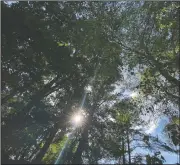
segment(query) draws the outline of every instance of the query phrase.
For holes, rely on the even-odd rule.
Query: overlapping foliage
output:
[[[88,118],[83,128],[77,131],[75,138],[71,142],[63,159],[64,163],[98,163],[102,161],[112,160],[121,163],[141,163],[146,156],[146,162],[159,163],[164,161],[164,157],[158,158],[159,152],[153,156],[145,155],[133,158],[133,151],[137,146],[132,143],[137,135],[142,148],[146,148],[152,151],[162,150],[173,152],[178,152],[160,140],[136,130],[135,127],[143,123],[141,115],[148,113],[144,98],[150,96],[155,99],[156,104],[165,105],[167,109],[178,105],[179,98],[178,94],[179,72],[177,63],[179,48],[178,42],[179,36],[178,22],[179,18],[178,11],[178,3],[174,2],[52,2],[30,2],[18,2],[8,5],[1,1],[2,17],[2,57],[1,70],[2,80],[1,84],[2,124],[2,158],[5,163],[9,161],[10,157],[14,156],[14,161],[21,162],[25,161],[30,163],[54,163],[65,143],[67,134],[73,130],[69,120],[72,113],[81,106],[83,97],[87,96],[83,107]],[[141,78],[138,86],[141,96],[135,99],[120,99],[118,94],[113,92],[119,83],[119,89],[125,80],[123,68],[127,66],[131,74],[140,73]],[[171,109],[170,113],[162,110],[160,114],[177,115],[177,111]],[[84,91],[89,84],[93,90],[86,95]],[[174,137],[174,133],[171,129],[173,144],[178,144]],[[155,115],[160,108],[153,112]]]

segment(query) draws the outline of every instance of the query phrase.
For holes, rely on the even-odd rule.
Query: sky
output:
[[[163,132],[165,125],[169,123],[169,119],[168,118],[164,116],[160,117],[161,114],[157,114],[155,117],[154,115],[149,113],[149,116],[143,116],[143,114],[141,118],[146,121],[150,121],[149,124],[140,126],[140,128],[138,125],[137,129],[141,128],[147,134],[149,134],[153,136],[157,137],[158,134],[159,139],[164,142],[167,142],[168,138],[166,136]],[[177,154],[161,151],[162,156],[164,157],[166,161],[165,160],[164,164],[175,164],[177,163],[179,159]],[[125,88],[125,89],[120,97],[120,99],[128,98],[130,99],[134,99],[132,98],[138,97],[138,92],[137,90],[135,91]],[[135,153],[141,153],[145,154],[146,153],[148,154],[149,152],[143,149],[137,148],[139,149],[136,149]],[[115,91],[115,94],[117,91],[117,93],[121,91],[121,87],[117,87]],[[157,109],[158,111],[158,106],[154,106],[156,110]]]
[[[166,143],[168,142],[166,140],[169,138],[165,138],[165,135],[163,133],[164,126],[169,122],[168,118],[164,117],[163,117],[160,119],[155,123],[153,123],[153,122],[148,125],[150,126],[146,126],[144,127],[146,131],[144,132],[151,135],[157,137],[158,134],[158,138],[163,142],[167,142]],[[166,162],[165,160],[164,164],[176,164],[178,162],[179,158],[177,154],[161,151],[161,155],[165,158]],[[148,154],[153,155],[152,153],[148,152],[148,151],[141,148],[137,148],[134,152],[134,154],[136,153],[140,154],[140,153],[144,154]]]
[[[158,135],[158,137],[160,137],[162,141],[164,139],[165,135],[163,135],[163,131],[164,127],[168,122],[169,121],[168,118],[164,117],[162,118],[161,118],[157,124],[158,125],[153,126],[153,124],[151,128],[150,127],[151,132],[150,130],[151,135],[155,135],[154,136]],[[161,152],[164,157],[166,160],[165,164],[173,164],[177,163],[177,160],[179,160],[177,156],[179,155],[175,154],[166,152],[161,151],[163,152]]]
[[[5,0],[7,1],[3,1],[9,5],[13,4],[11,3],[16,3],[18,1],[9,1]]]
[[[164,133],[163,134],[163,130],[165,126],[169,121],[169,119],[161,114],[159,111],[159,115],[158,112],[161,107],[154,105],[156,106],[153,106],[156,111],[156,115],[151,114],[153,113],[149,113],[149,115],[143,115],[141,116],[142,120],[148,121],[148,124],[146,125],[138,126],[137,129],[139,128],[143,129],[146,134],[149,134],[156,137],[158,134],[159,139],[164,142],[168,142],[166,140],[168,139]],[[127,98],[132,99],[140,97],[139,95],[138,97],[138,89],[134,89],[139,83],[140,78],[139,75],[139,70],[135,68],[135,73],[134,75],[130,75],[127,71],[127,68],[124,68],[123,74],[124,78],[124,84],[120,83],[122,85],[117,85],[115,91],[113,92],[118,93],[122,93],[119,98],[122,99]],[[161,152],[162,155],[165,159],[167,161],[163,163],[166,164],[173,164],[177,163],[177,160],[179,160],[177,156],[179,155],[162,151]],[[136,152],[139,153],[143,153],[148,152],[142,149],[138,148]],[[151,98],[149,101],[150,104],[151,100]],[[147,103],[148,105],[148,101],[147,99]],[[145,101],[144,104],[146,104]],[[126,82],[127,80],[127,84]]]
[[[150,123],[148,127],[144,127],[146,131],[144,132],[151,135],[157,137],[158,134],[158,138],[162,141],[166,143],[168,138],[166,138],[164,132],[163,134],[163,130],[165,126],[169,121],[167,117],[163,117],[160,119],[155,123]],[[171,153],[167,152],[161,151],[161,155],[165,158],[166,162],[165,160],[164,164],[175,164],[177,163],[179,159],[178,154]],[[148,153],[147,151],[142,149],[138,148],[136,152],[141,153]],[[153,122],[153,119],[152,120]]]

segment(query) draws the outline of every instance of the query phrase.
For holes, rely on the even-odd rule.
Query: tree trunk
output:
[[[122,154],[120,154],[119,158],[118,162],[119,160],[119,164],[122,164]],[[120,141],[120,146],[122,149],[122,141]]]
[[[129,164],[131,164],[131,155],[130,146],[129,135],[129,131],[127,127],[127,138],[128,152],[129,160]]]
[[[92,123],[92,120],[94,112],[96,108],[96,104],[95,106],[94,104],[89,114],[89,118],[86,122],[86,125],[83,131],[81,139],[80,139],[78,147],[73,157],[72,164],[80,164],[84,163],[82,161],[82,155],[83,151],[87,148],[88,144],[88,132],[90,127]]]
[[[37,155],[35,159],[34,158],[33,163],[41,163],[42,158],[43,158],[47,151],[55,136],[58,130],[58,126],[56,123],[53,129],[52,129],[50,133],[48,138],[47,138],[45,143],[43,147],[42,147],[40,151]]]
[[[86,126],[86,129],[85,127],[82,135],[82,138],[81,138],[77,149],[74,155],[73,159],[72,164],[82,164],[82,154],[83,152],[86,148],[88,140],[88,129]]]
[[[125,145],[123,137],[122,139],[122,144],[123,156],[123,164],[126,164],[125,155]]]
[[[69,145],[65,154],[63,157],[63,164],[71,164],[72,163],[73,155],[73,149],[75,146],[77,142],[78,141],[74,140],[70,142],[72,143]]]

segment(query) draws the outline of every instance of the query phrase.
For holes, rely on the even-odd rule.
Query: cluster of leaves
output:
[[[164,131],[165,132],[166,132],[169,138],[175,146],[179,146],[180,145],[179,142],[180,128],[179,123],[180,125],[180,121],[178,117],[177,116],[173,116],[170,122],[165,126]]]
[[[49,150],[48,151],[43,158],[43,162],[47,163],[45,164],[49,164],[54,163],[54,159],[55,160],[58,158],[59,154],[63,147],[67,139],[67,136],[63,136],[65,137],[61,140],[55,143],[53,143],[49,146]]]

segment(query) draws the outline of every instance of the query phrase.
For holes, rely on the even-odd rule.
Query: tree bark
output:
[[[125,155],[125,145],[123,137],[122,139],[122,144],[123,156],[123,164],[126,164]]]
[[[88,140],[88,128],[84,128],[83,135],[82,133],[82,138],[81,138],[77,149],[74,155],[73,159],[72,164],[82,164],[83,163],[82,160],[82,154],[83,152],[86,148]]]
[[[58,130],[58,126],[56,123],[53,129],[52,129],[50,133],[48,138],[47,138],[45,143],[43,147],[42,147],[40,151],[37,155],[35,159],[34,158],[33,163],[41,163],[42,158],[43,158],[47,151],[55,136]]]
[[[63,158],[64,159],[63,164],[65,163],[66,164],[71,164],[72,163],[73,153],[73,149],[75,146],[77,142],[76,140],[73,140],[70,145],[69,145],[66,153]]]
[[[129,164],[131,164],[131,157],[130,144],[129,135],[129,131],[127,127],[127,138],[128,152],[129,160]]]

